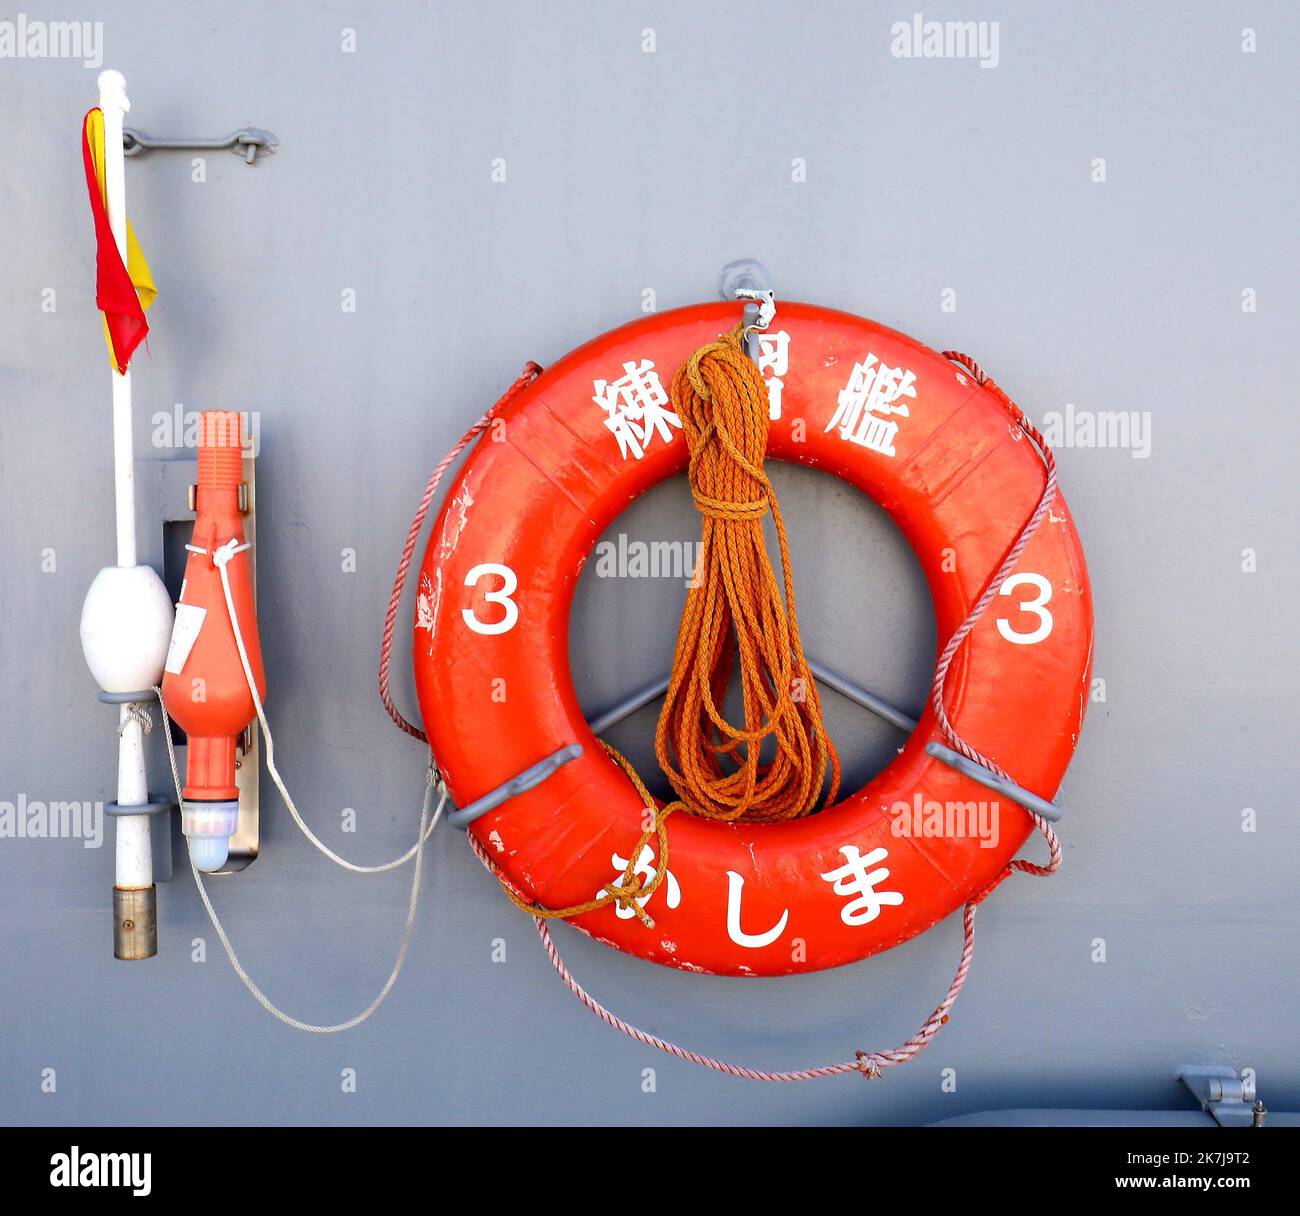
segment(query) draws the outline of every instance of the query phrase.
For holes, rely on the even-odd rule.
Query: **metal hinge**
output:
[[[1220,1126],[1262,1126],[1267,1112],[1262,1102],[1257,1099],[1253,1076],[1239,1076],[1230,1066],[1184,1066],[1179,1068],[1175,1075],[1199,1102],[1203,1110],[1211,1115]]]

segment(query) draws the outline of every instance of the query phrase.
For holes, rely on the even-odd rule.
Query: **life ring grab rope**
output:
[[[547,923],[553,917],[516,889],[470,832],[469,843],[483,865],[496,877],[513,903],[532,915],[549,960],[574,997],[609,1026],[642,1043],[699,1066],[745,1079],[789,1083],[854,1072],[877,1079],[884,1069],[904,1063],[922,1051],[944,1025],[967,977],[973,956],[975,909],[1014,871],[1047,878],[1061,867],[1062,856],[1059,841],[1049,822],[1026,807],[1035,828],[1044,836],[1050,854],[1046,865],[1015,857],[982,892],[966,903],[963,910],[963,945],[958,966],[944,999],[910,1038],[897,1048],[874,1052],[856,1051],[854,1060],[799,1070],[773,1073],[714,1059],[655,1036],[616,1016],[587,992],[565,964]],[[974,359],[958,351],[943,351],[943,357],[960,366],[998,399],[1043,463],[1047,475],[1039,500],[983,591],[941,652],[930,693],[942,734],[957,752],[1002,778],[1015,779],[965,741],[952,726],[943,703],[944,685],[951,664],[1049,511],[1056,494],[1055,459],[1043,435]],[[392,637],[412,554],[438,486],[451,465],[509,402],[541,373],[540,365],[530,362],[504,395],[475,422],[434,469],[411,524],[393,585],[381,643],[379,690],[386,709],[398,728],[427,742],[425,733],[408,721],[392,701],[389,686]],[[626,899],[641,914],[637,899],[653,891],[666,871],[662,866],[645,886],[630,865],[620,881],[609,886],[593,907]],[[662,830],[662,819],[657,817],[655,827]]]

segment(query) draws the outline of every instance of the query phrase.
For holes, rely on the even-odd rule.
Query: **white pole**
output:
[[[130,371],[122,374],[112,369],[112,389],[117,561],[119,568],[136,566],[134,483],[134,443]],[[123,130],[123,117],[130,109],[124,77],[116,70],[106,70],[97,78],[104,121],[105,171],[108,219],[123,265],[127,263],[127,224]],[[145,815],[117,816],[115,886],[121,889],[149,888],[153,882],[149,816]],[[119,764],[117,802],[121,806],[143,805],[149,801],[141,724],[123,704],[119,724]]]
[[[153,884],[150,815],[118,815],[116,821],[115,886],[124,889],[140,889],[149,887]],[[123,705],[120,722],[119,765],[117,795],[118,804],[123,807],[143,805],[148,799],[141,724],[129,714],[129,707]]]
[[[116,507],[117,565],[125,567],[136,565],[133,432],[130,372],[121,374],[112,369],[113,430]],[[123,75],[115,70],[107,70],[99,75],[100,106],[104,119],[105,167],[108,218],[115,242],[124,265],[127,260],[127,223],[123,137],[123,116],[130,108]]]

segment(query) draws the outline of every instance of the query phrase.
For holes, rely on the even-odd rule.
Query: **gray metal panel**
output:
[[[173,405],[255,410],[261,439],[259,600],[279,763],[324,840],[360,861],[386,861],[414,839],[425,770],[421,747],[392,729],[374,693],[378,637],[393,566],[430,465],[532,357],[545,362],[638,313],[647,288],[661,308],[713,298],[721,265],[744,254],[763,258],[781,294],[877,317],[932,345],[971,351],[1040,422],[1048,411],[1150,411],[1151,453],[1063,446],[1061,479],[1090,556],[1105,703],[1094,704],[1063,790],[1065,870],[1051,882],[1015,877],[981,908],[975,965],[952,1022],[918,1060],[880,1080],[763,1087],[703,1073],[616,1036],[576,1005],[549,969],[529,920],[509,906],[454,830],[435,834],[416,938],[401,982],[378,1016],[351,1035],[324,1040],[294,1034],[259,1010],[228,969],[184,869],[159,891],[159,957],[144,964],[114,963],[105,905],[112,849],[0,839],[5,1032],[0,1038],[0,1121],[927,1122],[994,1107],[1187,1109],[1173,1070],[1193,1060],[1255,1068],[1268,1106],[1300,1110],[1296,1054],[1297,638],[1294,200],[1300,195],[1291,76],[1300,51],[1300,18],[1289,2],[1069,7],[994,0],[971,15],[1000,21],[1000,64],[891,58],[890,23],[929,7],[836,0],[805,6],[607,5],[292,5],[70,7],[26,0],[29,20],[103,16],[106,58],[129,82],[133,125],[154,133],[224,132],[252,120],[276,132],[279,152],[254,167],[214,152],[198,185],[187,154],[155,152],[127,163],[130,210],[162,291],[135,375],[141,459],[193,456],[161,444]],[[113,548],[108,391],[77,132],[96,74],[70,61],[20,59],[0,69],[0,255],[5,344],[0,361],[0,570],[5,571],[0,667],[11,705],[0,718],[0,798],[112,798],[114,739],[76,644],[81,597]],[[559,929],[568,960],[597,996],[654,1031],[747,1063],[791,1068],[901,1041],[936,1004],[957,958],[961,927],[951,919],[898,951],[828,975],[749,982],[666,973]],[[211,888],[244,961],[273,998],[299,1016],[331,1022],[361,1009],[386,976],[405,912],[406,877],[345,875],[319,858],[268,796],[259,864]],[[776,474],[797,552],[800,618],[811,651],[897,705],[922,706],[935,638],[916,564],[883,515],[829,476],[781,467]],[[587,576],[577,598],[573,666],[585,706],[597,711],[666,670],[683,585]],[[832,693],[827,714],[854,784],[891,756],[898,734]],[[640,539],[691,539],[698,529],[683,485],[648,494],[615,527]],[[647,708],[610,737],[645,765],[655,710]],[[394,691],[414,708],[404,653]],[[1258,28],[1259,53],[1240,52],[1242,25]],[[152,788],[164,789],[164,758],[153,748]]]

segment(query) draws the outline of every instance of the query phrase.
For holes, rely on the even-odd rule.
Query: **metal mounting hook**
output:
[[[745,327],[746,335],[767,330],[776,314],[774,291],[742,288],[736,291],[736,298],[758,302],[757,320]]]
[[[123,128],[124,156],[131,157],[150,150],[218,150],[227,149],[243,157],[246,164],[252,165],[258,157],[272,154],[278,148],[278,139],[268,131],[249,127],[240,129],[223,138],[213,139],[165,139],[152,137],[135,128]]]
[[[757,361],[758,353],[757,333],[765,331],[775,317],[776,307],[771,279],[764,265],[755,259],[740,259],[724,265],[719,282],[720,297],[726,300],[744,299],[751,302],[745,306],[745,335],[746,349],[751,359]]]

